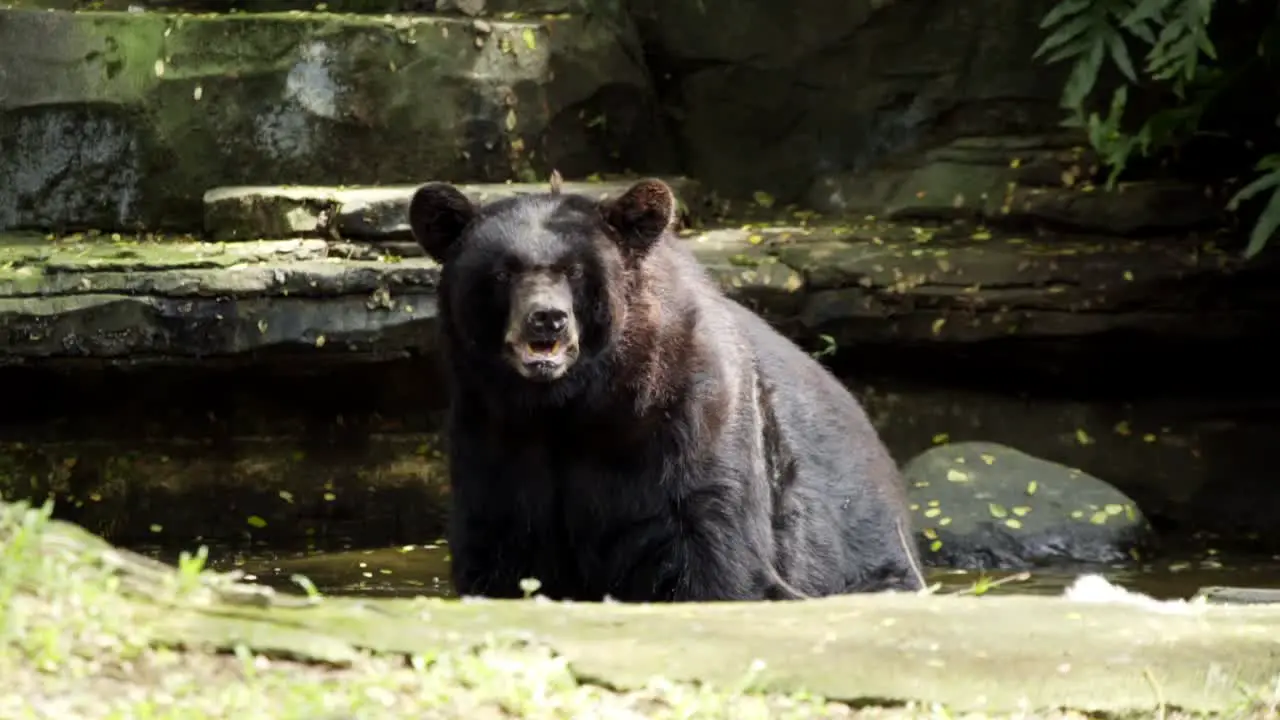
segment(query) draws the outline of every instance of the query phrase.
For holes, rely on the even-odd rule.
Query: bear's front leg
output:
[[[735,534],[727,533],[720,534],[717,529],[706,529],[683,540],[685,565],[672,594],[672,600],[681,602],[740,601],[767,600],[768,576],[756,553],[747,545],[734,542]]]
[[[744,500],[733,482],[685,497],[677,521],[678,533],[674,543],[681,566],[672,599],[678,601],[741,601],[764,600],[771,585],[770,530],[769,519],[761,513],[754,513],[752,504]]]
[[[451,573],[455,590],[459,596],[478,596],[509,599],[523,597],[524,593],[520,584],[531,572],[532,566],[529,550],[530,543],[510,534],[511,524],[490,521],[455,504],[450,522],[449,538]]]
[[[755,600],[765,599],[768,584],[757,543],[741,522],[732,518],[707,513],[695,499],[671,503],[673,512],[659,514],[632,525],[602,546],[610,568],[607,583],[603,588],[607,596],[623,602],[643,602]]]
[[[495,543],[475,543],[462,546],[462,551],[452,550],[451,568],[452,580],[457,594],[462,597],[477,596],[499,599],[518,599],[525,595],[520,583],[529,573],[521,570],[521,566],[527,564],[505,551],[509,548]]]

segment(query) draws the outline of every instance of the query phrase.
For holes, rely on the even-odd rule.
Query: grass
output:
[[[169,602],[191,601],[217,581],[197,556],[185,556],[177,572],[157,574],[165,580],[140,603],[109,550],[86,548],[47,531],[49,511],[0,504],[0,709],[2,719],[201,720],[207,718],[328,720],[398,718],[549,718],[722,718],[732,720],[763,718],[887,718],[903,720],[961,717],[939,707],[851,707],[814,697],[766,695],[751,692],[752,677],[745,677],[737,687],[715,689],[655,679],[641,691],[619,692],[578,679],[562,659],[540,646],[491,642],[430,657],[362,655],[344,667],[268,658],[240,645],[233,654],[156,646],[147,633],[147,614]],[[1259,696],[1239,717],[1276,717],[1275,698]],[[1061,712],[1024,717],[1085,718],[1077,713]]]

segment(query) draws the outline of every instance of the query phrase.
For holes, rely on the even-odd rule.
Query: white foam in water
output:
[[[1206,605],[1202,600],[1191,602],[1179,599],[1162,601],[1143,594],[1131,591],[1110,582],[1103,575],[1094,574],[1080,575],[1064,592],[1063,596],[1070,601],[1090,603],[1107,603],[1131,605],[1162,613],[1185,614],[1200,612]]]

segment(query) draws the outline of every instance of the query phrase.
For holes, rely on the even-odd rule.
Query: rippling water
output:
[[[443,543],[380,549],[341,549],[329,551],[281,553],[267,551],[210,547],[209,566],[220,571],[241,570],[248,579],[282,589],[298,588],[291,578],[296,575],[306,576],[324,594],[394,597],[430,596],[443,597],[454,596],[449,580],[448,549]],[[941,584],[943,591],[960,591],[986,584],[989,593],[1058,594],[1080,574],[1099,573],[1123,587],[1163,599],[1190,598],[1200,587],[1217,585],[1280,588],[1280,557],[1222,557],[1212,551],[1140,565],[1120,566],[1085,566],[1031,571],[1029,579],[1008,581],[1018,573],[1007,571],[984,573],[943,569],[928,569],[929,582]],[[172,562],[178,557],[176,551],[155,547],[143,547],[135,549]]]

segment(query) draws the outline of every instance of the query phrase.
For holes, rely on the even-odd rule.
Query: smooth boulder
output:
[[[1085,472],[1023,453],[1013,448],[991,442],[964,442],[936,446],[918,455],[904,466],[914,524],[924,561],[931,565],[975,569],[1020,569],[1053,564],[1134,562],[1153,541],[1150,525],[1135,502],[1113,486]]]

